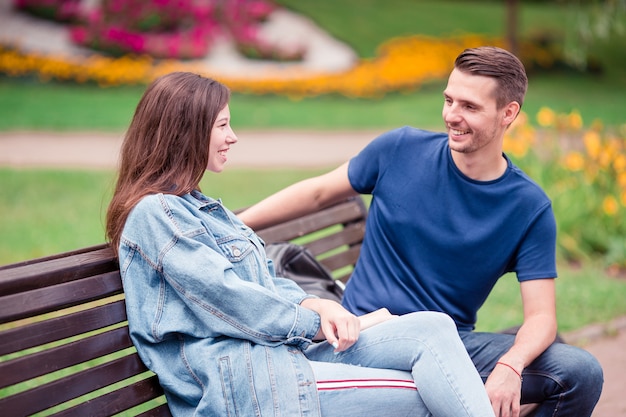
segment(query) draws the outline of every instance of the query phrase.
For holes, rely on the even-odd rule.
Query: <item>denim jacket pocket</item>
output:
[[[222,239],[218,242],[219,247],[224,255],[231,263],[235,263],[240,262],[253,250],[254,246],[251,241],[238,237],[234,236],[230,236]]]
[[[261,255],[252,241],[240,236],[230,236],[222,238],[218,241],[218,245],[221,251],[231,264],[235,273],[243,280],[257,283],[264,286],[273,288],[267,269],[266,261],[260,258]]]
[[[227,416],[235,417],[239,415],[237,411],[235,393],[236,392],[233,386],[233,376],[229,357],[223,357],[219,359],[219,367],[222,389],[223,391],[224,407]]]

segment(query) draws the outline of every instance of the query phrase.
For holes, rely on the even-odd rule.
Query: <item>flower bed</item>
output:
[[[81,82],[94,82],[102,86],[112,86],[128,84],[144,84],[165,73],[177,70],[193,71],[220,79],[234,91],[255,94],[275,94],[302,97],[329,94],[337,94],[353,97],[377,97],[395,91],[407,91],[416,89],[429,80],[445,78],[449,74],[456,55],[465,48],[478,46],[486,43],[502,45],[501,40],[472,36],[444,39],[419,36],[392,39],[381,46],[377,58],[359,60],[353,68],[345,72],[329,74],[303,71],[299,66],[278,65],[272,70],[265,72],[262,77],[236,77],[209,73],[204,63],[200,61],[158,60],[146,55],[136,56],[130,55],[117,58],[95,54],[88,59],[32,53],[26,54],[13,47],[0,45],[0,73],[12,76],[36,76],[45,81],[52,79]]]
[[[580,114],[574,110],[568,114],[557,114],[548,108],[541,108],[536,118],[537,128],[533,127],[524,113],[520,115],[505,137],[504,149],[518,165],[542,186],[552,200],[558,227],[558,252],[562,258],[569,261],[578,262],[592,258],[602,258],[609,269],[617,272],[626,270],[626,160],[626,124],[619,127],[607,128],[599,121],[593,122],[589,128],[585,128]]]
[[[274,45],[269,45],[257,36],[259,24],[277,7],[268,0],[102,0],[95,6],[86,6],[79,0],[13,0],[16,8],[44,18],[71,24],[70,37],[74,43],[114,56],[129,54],[141,55],[145,54],[155,58],[188,59],[200,59],[207,55],[216,37],[226,34],[232,38],[242,51],[250,51],[257,57],[279,59],[300,59],[301,55],[285,54]]]

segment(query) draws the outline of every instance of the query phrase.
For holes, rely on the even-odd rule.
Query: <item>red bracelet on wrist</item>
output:
[[[508,364],[503,362],[498,361],[497,363],[496,361],[496,365],[501,365],[505,366],[509,368],[515,372],[515,374],[521,379],[519,380],[523,380],[523,378],[522,376],[515,368]]]

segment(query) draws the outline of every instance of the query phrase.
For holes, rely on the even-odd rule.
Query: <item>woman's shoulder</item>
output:
[[[187,201],[182,197],[170,194],[157,193],[159,194],[150,194],[143,197],[135,206],[131,212],[129,217],[129,221],[136,222],[150,223],[156,220],[161,221],[170,222],[182,216],[187,217],[190,212]]]
[[[180,197],[172,196],[175,198],[171,198],[165,194],[160,193],[156,194],[149,194],[141,198],[135,206],[132,212],[141,213],[150,213],[154,214],[165,211],[172,203],[176,204],[176,199],[180,199]]]
[[[182,197],[170,194],[159,194],[147,194],[133,208],[126,221],[124,231],[125,238],[136,243],[141,242],[145,245],[149,240],[151,245],[169,239],[173,236],[183,234],[201,227],[197,212],[191,204]]]
[[[136,205],[136,209],[151,211],[163,211],[167,212],[173,209],[185,207],[203,205],[200,203],[193,205],[192,202],[195,199],[185,198],[187,196],[180,196],[172,194],[162,193],[158,193],[154,194],[149,194],[143,197]]]

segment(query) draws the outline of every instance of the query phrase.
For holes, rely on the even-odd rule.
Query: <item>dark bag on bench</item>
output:
[[[267,256],[273,261],[275,269],[276,276],[288,278],[294,281],[307,293],[319,296],[321,298],[329,299],[340,302],[343,295],[343,290],[339,283],[334,280],[328,270],[316,260],[314,256],[305,247],[287,242],[279,242],[267,245],[266,250]]]

